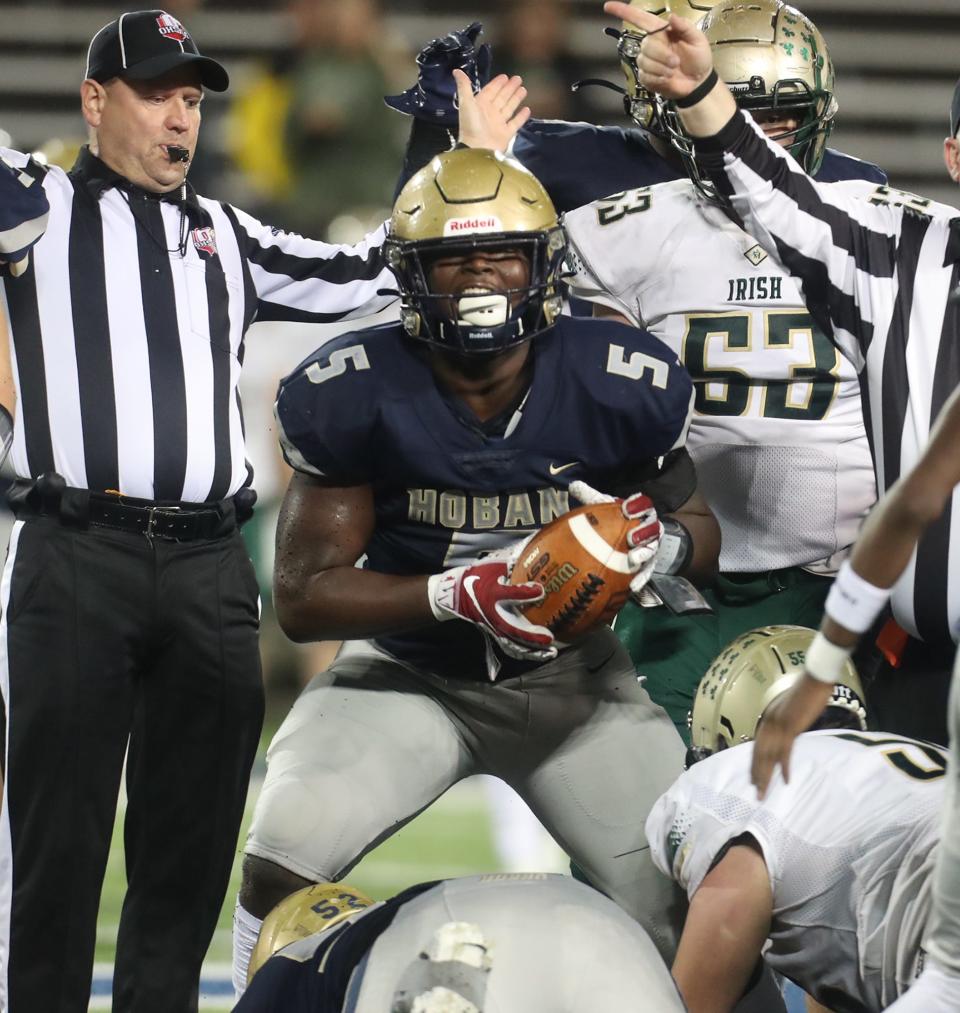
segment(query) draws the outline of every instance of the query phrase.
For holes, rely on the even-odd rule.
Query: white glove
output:
[[[643,493],[635,493],[623,499],[599,492],[580,479],[569,484],[569,493],[584,505],[597,505],[607,503],[620,502],[622,512],[626,518],[638,521],[637,525],[629,530],[627,537],[630,547],[627,553],[628,565],[634,575],[630,583],[630,590],[637,595],[652,577],[663,527],[659,521],[652,500]]]

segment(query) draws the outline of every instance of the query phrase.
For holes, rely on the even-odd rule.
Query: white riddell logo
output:
[[[552,477],[578,464],[578,461],[574,461],[558,466],[551,463],[549,466],[549,472]]]

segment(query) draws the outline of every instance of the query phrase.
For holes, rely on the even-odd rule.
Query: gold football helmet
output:
[[[636,63],[644,33],[630,22],[624,21],[620,32],[610,28],[607,32],[617,39],[617,49],[626,83],[624,102],[625,111],[640,127],[658,136],[666,138],[668,133],[661,116],[662,104],[659,99],[640,84]],[[628,0],[631,6],[660,17],[667,17],[672,13],[699,23],[720,0]]]
[[[816,633],[806,626],[774,625],[751,630],[737,637],[721,652],[701,679],[690,716],[691,744],[687,759],[688,765],[717,751],[753,739],[760,720],[767,707],[793,685],[803,670],[805,655]],[[847,659],[830,701],[814,728],[843,727],[867,730],[863,688],[853,663]]]
[[[408,335],[460,352],[486,354],[527,341],[551,326],[561,308],[560,280],[567,246],[565,233],[551,200],[541,183],[517,162],[492,151],[480,149],[456,149],[438,155],[407,182],[396,201],[385,246],[386,259],[397,278],[402,298],[401,320]],[[435,259],[477,249],[523,251],[530,264],[530,278],[527,287],[456,297],[432,291],[429,268]]]
[[[337,883],[317,883],[291,894],[274,907],[264,920],[249,963],[247,979],[248,983],[264,963],[279,950],[291,943],[323,931],[341,922],[349,916],[374,904],[374,901],[349,885]]]
[[[713,8],[700,24],[711,46],[716,71],[727,84],[741,110],[797,119],[797,127],[772,138],[784,143],[809,175],[818,171],[838,107],[834,94],[834,69],[825,40],[812,21],[795,8],[777,0],[725,0]],[[714,187],[700,176],[693,158],[693,142],[686,133],[672,103],[666,103],[664,118],[673,144],[677,148],[694,183],[708,198],[717,199]]]

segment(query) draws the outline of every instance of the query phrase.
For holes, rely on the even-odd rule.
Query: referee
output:
[[[960,211],[895,191],[868,201],[844,188],[817,188],[785,152],[769,144],[738,111],[730,91],[717,78],[705,37],[692,23],[673,17],[669,23],[623,3],[611,2],[604,9],[652,34],[644,41],[641,65],[651,88],[674,102],[687,131],[696,139],[698,161],[728,198],[750,234],[772,251],[802,283],[808,308],[861,373],[864,412],[881,495],[916,464],[928,440],[931,426],[960,380],[960,303],[948,299],[960,279]],[[950,508],[924,532],[909,570],[895,586],[890,604],[897,623],[910,634],[900,671],[886,671],[874,688],[883,727],[945,743],[946,703],[960,613],[960,594],[949,589],[950,560],[960,551],[958,539],[951,536],[954,510],[960,510],[960,497],[953,496]]]
[[[80,96],[90,140],[70,173],[41,166],[22,153],[0,148],[0,247],[18,393],[12,461],[19,480],[12,498],[17,518],[0,587],[0,675],[6,718],[5,790],[0,828],[0,1008],[8,1013],[78,1013],[88,1010],[99,898],[124,760],[128,801],[124,832],[128,887],[119,927],[113,990],[114,1013],[183,1013],[197,1009],[199,972],[226,889],[264,707],[258,652],[258,588],[238,530],[254,504],[238,391],[246,328],[256,319],[327,322],[378,311],[391,300],[377,291],[394,283],[381,258],[382,229],[355,248],[332,246],[269,228],[227,204],[197,195],[185,179],[197,145],[203,89],[226,90],[224,67],[201,54],[184,25],[162,10],[126,13],[93,36]],[[48,209],[45,231],[24,262],[25,251]],[[19,221],[10,219],[25,192],[33,195]]]

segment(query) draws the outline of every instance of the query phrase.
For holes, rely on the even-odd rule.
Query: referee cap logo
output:
[[[181,67],[196,67],[204,87],[217,92],[225,91],[230,83],[227,72],[218,62],[200,53],[194,39],[179,20],[165,11],[156,9],[125,13],[105,26],[92,38],[89,49],[85,77],[104,83],[116,78],[146,80],[157,78]]]
[[[176,42],[184,42],[190,38],[189,34],[181,23],[170,14],[163,12],[155,19],[161,35]]]

